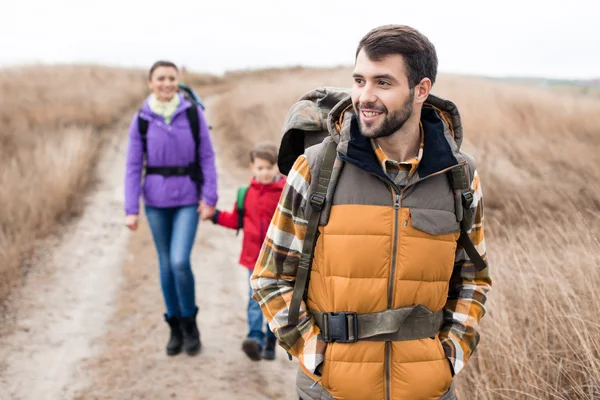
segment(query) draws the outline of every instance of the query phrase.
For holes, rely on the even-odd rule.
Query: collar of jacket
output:
[[[250,185],[259,188],[263,187],[261,188],[280,190],[284,187],[286,182],[285,178],[281,175],[278,175],[273,182],[272,182],[268,184],[264,184],[259,182],[253,177],[251,181]]]
[[[438,106],[430,102],[432,95],[422,108],[421,116],[424,132],[424,141],[423,156],[417,170],[420,179],[458,164],[457,160],[454,154],[459,151],[459,145],[462,139],[462,132],[459,116],[455,106],[451,102],[451,108],[441,102],[448,102],[434,97],[434,101]],[[352,108],[340,103],[330,114],[329,123],[329,128],[331,135],[338,144],[338,151],[342,160],[352,164],[366,171],[387,179],[372,147],[370,140],[361,134],[357,118]],[[440,109],[440,105],[445,107]]]
[[[145,101],[141,109],[140,115],[145,119],[150,121],[158,119],[163,120],[162,116],[152,111],[149,104],[149,96]],[[178,115],[184,112],[188,108],[193,106],[191,102],[184,97],[181,93],[177,93],[178,96],[180,96],[180,100],[179,105],[169,120],[172,121]]]

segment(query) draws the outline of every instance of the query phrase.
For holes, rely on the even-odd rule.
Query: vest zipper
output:
[[[393,185],[394,201],[393,205],[394,211],[394,224],[393,245],[393,249],[390,278],[388,294],[388,309],[392,309],[393,303],[393,299],[397,256],[399,221],[399,214],[401,206],[401,201],[402,199],[401,194]],[[386,400],[390,400],[391,396],[391,381],[390,377],[391,373],[390,371],[391,365],[391,342],[387,341],[385,344],[386,386]]]
[[[394,211],[394,224],[393,245],[393,249],[390,281],[388,293],[388,309],[391,309],[393,305],[393,298],[395,274],[397,258],[398,234],[399,217],[399,213],[401,206],[401,194],[397,192],[394,187],[394,201],[393,205]]]
[[[394,223],[393,246],[393,250],[391,268],[391,273],[388,292],[388,309],[391,309],[393,304],[393,295],[397,257],[398,233],[399,215],[399,211],[401,207],[402,197],[403,190],[398,187],[389,177],[385,178],[370,172],[369,173],[377,178],[390,187],[394,196],[393,206],[394,210]],[[385,400],[391,400],[391,371],[391,342],[386,340],[385,345]]]
[[[391,346],[391,342],[387,341],[385,343],[385,362],[386,368],[385,366],[386,391],[385,395],[386,400],[390,400],[391,398],[391,392],[390,388],[391,384],[390,371]]]
[[[368,172],[391,187],[394,195],[394,201],[393,205],[394,209],[394,229],[393,250],[391,270],[391,274],[388,293],[388,309],[391,309],[393,305],[393,293],[395,278],[395,273],[397,258],[398,233],[399,215],[399,211],[401,207],[402,199],[403,194],[407,188],[431,177],[442,174],[454,168],[459,165],[465,164],[467,162],[463,162],[436,172],[405,186],[400,190],[390,178],[386,179],[376,174]],[[386,400],[391,400],[391,374],[390,370],[391,366],[391,342],[386,340],[385,345],[385,396]]]

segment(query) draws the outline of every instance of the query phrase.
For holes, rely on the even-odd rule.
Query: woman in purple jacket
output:
[[[175,64],[165,61],[158,61],[151,67],[149,75],[149,86],[152,92],[141,109],[134,117],[130,127],[125,180],[125,200],[126,226],[134,232],[138,227],[139,197],[143,195],[145,211],[152,233],[159,260],[161,285],[167,312],[164,317],[170,328],[170,336],[166,349],[168,355],[176,355],[184,348],[189,355],[197,354],[201,348],[200,336],[196,322],[197,311],[194,278],[190,262],[190,255],[194,242],[200,214],[207,219],[214,215],[217,201],[217,180],[214,153],[207,123],[200,108],[195,106],[178,92],[178,70]],[[194,133],[194,123],[198,137]]]

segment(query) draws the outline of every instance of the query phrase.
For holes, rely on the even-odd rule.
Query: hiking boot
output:
[[[168,343],[166,347],[166,352],[168,356],[173,356],[178,354],[181,352],[183,345],[183,334],[181,329],[180,324],[179,318],[173,317],[168,318],[167,314],[165,314],[164,317],[170,328],[170,337]]]
[[[189,317],[180,317],[180,324],[183,335],[183,346],[185,351],[189,356],[198,354],[201,348],[200,334],[197,325],[196,321],[197,309],[193,316]]]
[[[272,338],[268,337],[266,340],[266,343],[264,351],[262,357],[266,360],[273,360],[275,359],[276,351],[276,338]]]
[[[246,338],[242,345],[242,349],[251,360],[256,361],[261,361],[261,355],[262,347],[259,341],[253,338]]]

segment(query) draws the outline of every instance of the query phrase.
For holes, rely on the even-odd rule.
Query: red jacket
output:
[[[264,240],[272,218],[275,212],[285,184],[285,177],[281,176],[281,179],[273,183],[265,185],[260,183],[253,179],[247,192],[244,205],[244,216],[243,229],[244,233],[243,242],[239,263],[250,270],[253,270],[259,255]],[[237,202],[232,212],[218,211],[213,220],[216,224],[233,229],[238,229],[238,221]]]

